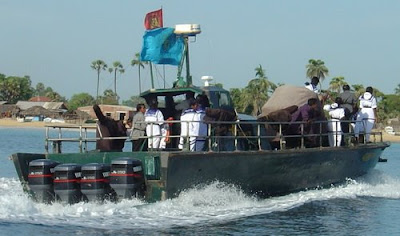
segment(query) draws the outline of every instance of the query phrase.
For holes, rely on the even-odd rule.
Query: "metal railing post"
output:
[[[234,134],[234,141],[235,151],[238,151],[238,145],[237,130],[237,122],[239,121],[236,121],[234,125],[234,130],[233,128]]]
[[[46,132],[45,137],[46,135],[45,144],[45,150],[46,154],[48,154],[49,144],[49,140],[48,142],[49,136],[49,127],[46,127],[46,131],[45,134]]]
[[[300,125],[301,129],[301,147],[303,150],[304,146],[304,123],[301,123],[301,127]]]

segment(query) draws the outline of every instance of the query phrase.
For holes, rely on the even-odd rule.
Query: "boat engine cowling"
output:
[[[109,183],[110,165],[99,163],[90,163],[82,166],[81,169],[81,178],[80,185],[84,200],[91,201],[99,201],[110,200],[112,201],[116,199],[115,192],[111,188]]]
[[[140,160],[128,158],[120,158],[112,161],[111,165],[110,182],[111,186],[115,191],[119,200],[124,198],[129,199],[136,197],[140,198],[144,196],[145,188],[145,183],[143,170],[142,163]]]
[[[54,168],[54,191],[56,195],[56,199],[69,204],[73,204],[79,202],[82,198],[82,194],[80,189],[81,169],[81,165],[73,163],[67,164],[60,164]]]
[[[55,195],[53,185],[53,177],[54,169],[59,163],[55,161],[47,159],[38,159],[30,162],[29,164],[28,185],[31,191],[32,191],[33,197],[36,201],[46,203],[50,203],[54,201]]]

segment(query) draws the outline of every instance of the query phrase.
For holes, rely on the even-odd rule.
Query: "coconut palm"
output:
[[[323,61],[318,59],[319,60],[310,59],[308,65],[306,65],[307,70],[306,75],[309,78],[317,77],[321,80],[319,81],[322,82],[328,74],[329,72],[328,68],[326,67],[324,62]]]
[[[119,72],[121,74],[125,72],[125,71],[122,64],[118,61],[117,61],[113,62],[112,72],[113,71],[114,73],[114,91],[116,98],[117,102],[118,101],[117,88],[116,83],[117,85],[117,78],[116,80],[117,76],[117,72]]]
[[[336,77],[332,78],[329,84],[330,84],[330,89],[335,92],[340,93],[343,86],[344,85],[348,84],[345,82],[345,78],[342,76],[338,76],[340,77]]]
[[[242,101],[243,105],[243,111],[245,111],[248,107],[252,106],[252,115],[256,115],[260,113],[263,105],[269,98],[269,94],[276,86],[275,84],[268,80],[263,69],[261,65],[255,69],[256,73],[256,78],[252,79],[248,84],[243,90],[243,97]]]
[[[91,67],[93,69],[97,71],[97,88],[96,97],[96,101],[98,101],[99,93],[99,82],[100,74],[101,70],[106,70],[107,66],[107,65],[104,61],[100,60],[96,60],[92,62]]]
[[[135,56],[135,60],[134,58],[131,62],[131,66],[133,66],[131,67],[138,66],[139,85],[139,93],[141,93],[141,68],[145,69],[143,68],[145,67],[144,65],[148,64],[148,62],[142,61],[141,61],[140,57],[140,53],[136,53]]]

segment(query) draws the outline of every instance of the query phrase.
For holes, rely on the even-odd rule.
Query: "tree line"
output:
[[[7,76],[0,73],[0,100],[15,103],[20,100],[28,100],[32,97],[37,96],[45,96],[56,102],[66,102],[69,109],[74,110],[78,107],[92,105],[96,103],[115,105],[119,104],[119,98],[117,92],[117,75],[125,72],[124,66],[118,61],[113,62],[110,67],[103,61],[99,59],[92,62],[90,66],[97,73],[97,85],[96,98],[88,93],[81,93],[75,94],[68,100],[50,87],[46,87],[43,83],[39,83],[33,88],[30,76],[17,77],[19,76]],[[261,113],[261,108],[269,98],[276,88],[284,84],[282,83],[274,83],[268,78],[262,64],[255,68],[255,77],[249,81],[245,88],[234,88],[230,89],[231,96],[237,110],[244,113],[254,115]],[[394,94],[385,94],[374,87],[374,95],[378,101],[378,115],[380,120],[384,120],[400,116],[400,84],[394,89]],[[329,93],[331,99],[336,97],[342,90],[343,85],[349,84],[357,96],[361,95],[365,90],[364,84],[356,84],[350,85],[343,76],[336,76],[330,80],[328,89],[324,91]],[[320,85],[329,74],[329,70],[322,60],[310,59],[306,67],[306,78],[318,77],[320,80]],[[113,73],[114,77],[114,91],[111,89],[106,89],[101,96],[99,94],[100,72],[108,70],[109,73]],[[147,63],[140,60],[140,54],[136,53],[134,58],[131,62],[131,67],[138,67],[139,90],[141,94],[141,72]],[[131,98],[122,102],[123,105],[134,107],[139,103],[143,103],[145,100],[137,96],[132,96]]]
[[[284,84],[280,83],[276,84],[269,80],[263,67],[260,65],[255,68],[255,78],[250,80],[244,89],[235,88],[229,89],[236,108],[239,112],[241,112],[255,116],[261,113],[261,109],[275,89]],[[400,83],[394,90],[394,94],[385,94],[377,88],[374,88],[374,95],[377,99],[378,103],[378,114],[379,120],[384,121],[390,118],[396,118],[400,117],[400,107],[397,105],[400,104]],[[321,86],[320,88],[324,93],[329,94],[327,102],[330,103],[342,92],[343,85],[349,85],[354,93],[358,97],[365,92],[365,87],[361,84],[356,84],[350,85],[343,76],[335,76],[330,80],[328,90],[322,90]],[[320,86],[329,73],[329,70],[323,61],[321,60],[310,59],[306,67],[306,77],[310,79],[317,76],[320,80]]]
[[[114,91],[110,89],[107,89],[96,99],[88,93],[82,93],[74,94],[70,99],[66,99],[65,97],[61,95],[52,88],[40,82],[33,86],[31,80],[29,76],[25,76],[21,77],[17,76],[7,76],[3,74],[0,74],[0,101],[6,101],[11,104],[15,104],[19,101],[26,101],[33,97],[39,96],[43,96],[48,97],[51,101],[56,102],[66,102],[68,109],[72,111],[77,109],[78,107],[92,105],[98,102],[102,104],[117,105],[116,95]],[[142,100],[134,99],[130,99],[121,103],[129,106],[136,106],[132,103],[138,101],[143,102]]]

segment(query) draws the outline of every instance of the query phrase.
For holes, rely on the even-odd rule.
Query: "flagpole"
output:
[[[190,74],[190,70],[189,55],[189,51],[188,38],[186,35],[184,38],[185,49],[186,48],[185,52],[186,56],[185,54],[186,60],[186,76],[187,78],[186,77],[187,86],[192,86],[192,78]]]
[[[164,90],[166,88],[165,75],[165,65],[163,65],[163,78],[164,86]]]
[[[152,64],[150,61],[150,67],[151,79],[152,89],[154,89],[154,84],[153,73]]]

